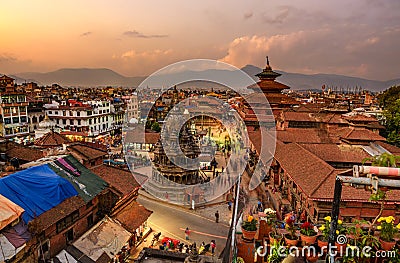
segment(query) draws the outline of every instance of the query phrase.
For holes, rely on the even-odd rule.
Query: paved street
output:
[[[204,241],[207,245],[212,239],[216,240],[217,247],[216,248],[216,255],[218,255],[222,250],[225,244],[229,228],[226,224],[220,223],[216,224],[214,220],[192,213],[188,210],[149,199],[140,195],[137,201],[153,212],[148,221],[149,225],[157,232],[158,231],[162,232],[162,236],[167,236],[188,244],[194,242],[199,246]],[[191,231],[189,241],[185,240],[184,230],[187,226]]]

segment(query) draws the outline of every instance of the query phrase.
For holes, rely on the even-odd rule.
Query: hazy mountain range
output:
[[[41,85],[50,85],[56,83],[62,86],[117,86],[136,87],[146,78],[145,76],[127,77],[105,68],[67,68],[45,73],[31,72],[19,73],[10,75],[16,79],[18,83],[33,81]],[[364,89],[375,91],[381,91],[400,83],[400,78],[398,79],[383,81],[371,80],[360,78],[341,75],[329,74],[315,74],[311,75],[278,71],[283,75],[276,80],[289,86],[294,90],[321,89],[322,85],[340,88],[347,91],[347,88],[361,87]],[[204,75],[224,79],[228,79],[240,86],[243,81],[235,78],[229,70],[214,70],[199,71],[187,71],[175,73],[171,73],[163,76],[163,83],[156,83],[160,86],[167,86],[184,76],[188,79]],[[263,70],[252,65],[248,65],[241,69],[255,80],[258,78],[253,76]]]

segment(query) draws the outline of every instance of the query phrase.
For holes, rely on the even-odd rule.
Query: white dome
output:
[[[38,124],[40,128],[46,129],[47,128],[51,128],[56,126],[56,123],[48,118],[48,116],[46,115],[43,121],[42,121]]]
[[[130,124],[137,124],[138,122],[139,121],[135,118],[131,118],[129,121]]]

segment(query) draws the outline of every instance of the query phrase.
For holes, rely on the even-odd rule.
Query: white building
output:
[[[60,127],[64,134],[68,137],[73,137],[77,139],[82,139],[86,137],[91,137],[93,138],[97,136],[106,134],[114,128],[110,102],[108,101],[92,101],[84,102],[73,100],[68,100],[60,103],[56,102],[44,105],[45,111],[49,118],[55,122],[58,127]]]
[[[132,119],[139,119],[139,113],[138,98],[137,93],[133,93],[127,101],[126,99],[126,115],[127,121],[131,122],[129,121]]]

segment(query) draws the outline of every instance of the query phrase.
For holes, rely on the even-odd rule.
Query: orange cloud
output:
[[[232,64],[238,67],[244,66],[248,64],[260,65],[264,64],[265,56],[269,53],[273,51],[278,51],[283,52],[287,51],[291,49],[300,42],[304,40],[306,34],[302,31],[284,35],[276,35],[269,37],[253,35],[255,36],[248,36],[240,37],[235,39],[229,44],[228,49],[228,54],[220,60],[224,62]]]

